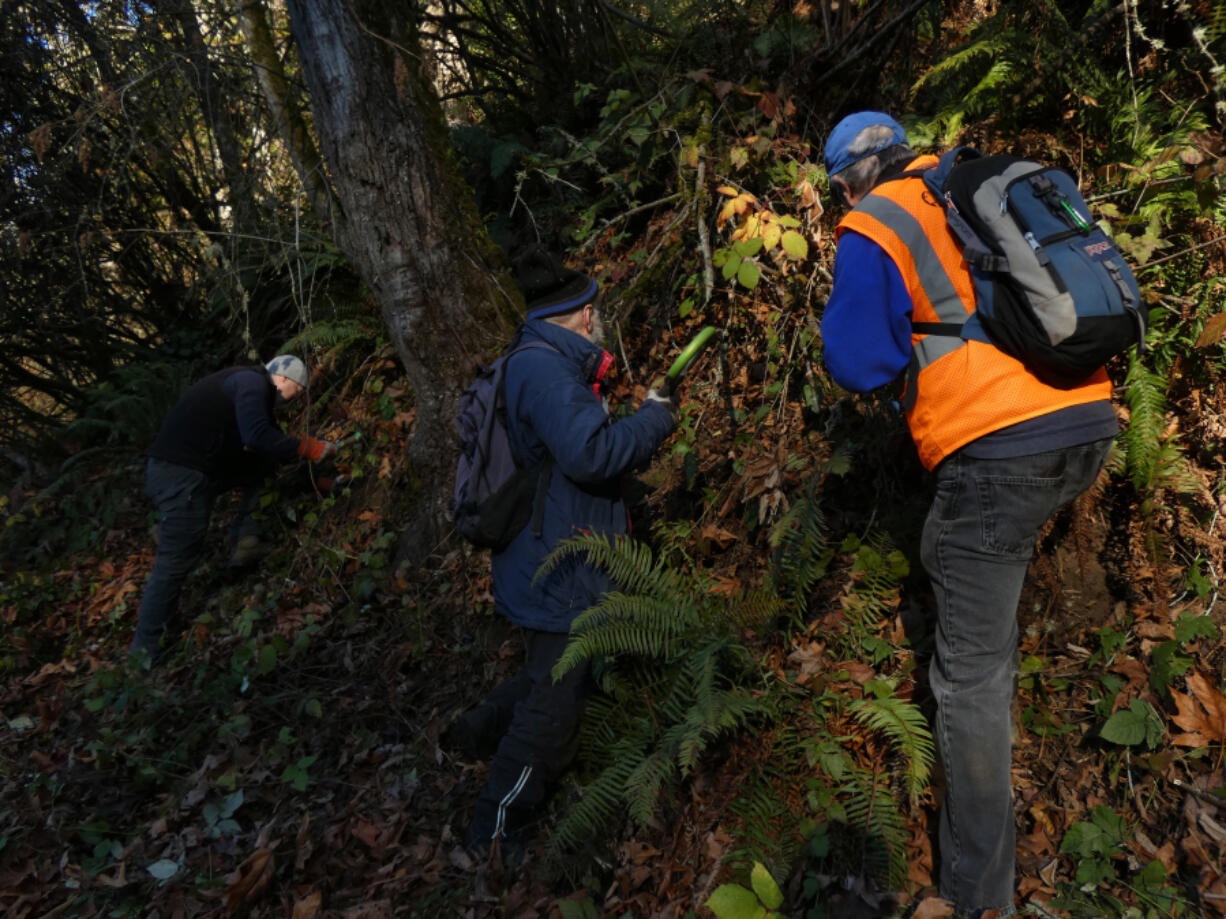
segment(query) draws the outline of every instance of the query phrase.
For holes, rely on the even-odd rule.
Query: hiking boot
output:
[[[270,547],[263,543],[259,536],[254,534],[247,534],[238,538],[232,551],[228,564],[231,569],[250,567],[270,552]]]
[[[488,866],[496,871],[512,870],[522,867],[528,860],[528,849],[522,838],[514,834],[506,834],[496,839],[485,838],[484,834],[474,834],[474,827],[470,825],[463,848],[478,866]]]

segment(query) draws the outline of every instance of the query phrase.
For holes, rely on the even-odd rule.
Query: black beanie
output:
[[[593,301],[598,290],[597,282],[581,272],[567,268],[554,255],[539,247],[534,247],[513,259],[514,280],[527,303],[527,319],[539,319],[572,311]]]

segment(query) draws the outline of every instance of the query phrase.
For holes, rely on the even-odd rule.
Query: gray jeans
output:
[[[178,601],[185,579],[201,560],[204,542],[216,497],[229,483],[217,483],[201,471],[150,458],[146,468],[146,493],[157,505],[159,515],[155,561],[142,597],[136,631],[131,644],[131,650],[142,649],[154,657],[158,655],[166,628],[177,617]],[[249,516],[257,505],[261,490],[253,484],[244,484],[243,503],[228,536],[231,542],[248,533],[258,533],[260,525]],[[252,465],[259,472],[264,467]]]
[[[1113,440],[1107,439],[1034,455],[1000,459],[981,459],[955,454],[938,467],[936,494],[924,527],[921,556],[936,595],[938,618],[930,680],[937,706],[937,739],[945,773],[945,794],[940,821],[940,890],[963,917],[983,908],[1001,909],[1001,916],[1013,915],[1015,831],[1010,782],[1011,760],[1011,708],[1015,689],[1018,645],[1017,606],[1038,533],[1055,511],[1080,495],[1095,481]]]

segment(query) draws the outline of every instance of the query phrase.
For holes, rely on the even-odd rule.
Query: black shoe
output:
[[[504,834],[501,838],[490,839],[483,833],[474,833],[474,827],[470,826],[466,835],[465,850],[478,866],[487,866],[496,871],[518,869],[528,861],[528,851],[525,843],[519,836],[512,834]]]
[[[253,566],[271,552],[271,546],[263,542],[258,535],[248,534],[239,538],[235,544],[228,562],[229,569],[234,570],[245,569]]]

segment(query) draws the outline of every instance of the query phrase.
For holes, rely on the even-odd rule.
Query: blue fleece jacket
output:
[[[529,525],[492,561],[495,599],[498,610],[518,625],[543,631],[566,632],[576,615],[595,603],[608,586],[604,574],[572,558],[532,583],[541,562],[562,540],[582,532],[613,535],[627,532],[627,513],[621,490],[621,475],[645,464],[674,424],[664,403],[647,402],[632,415],[613,423],[602,396],[593,389],[595,373],[605,358],[603,350],[578,334],[545,320],[529,320],[518,329],[517,343],[542,340],[554,347],[523,349],[508,361],[505,379],[508,436],[520,461],[531,464],[551,455],[555,463],[547,492],[541,538],[535,538]]]
[[[873,241],[854,231],[845,231],[840,238],[836,252],[832,293],[826,305],[821,324],[824,360],[836,382],[850,391],[867,392],[891,382],[906,368],[911,356],[911,320],[912,302],[897,266],[884,250]]]

